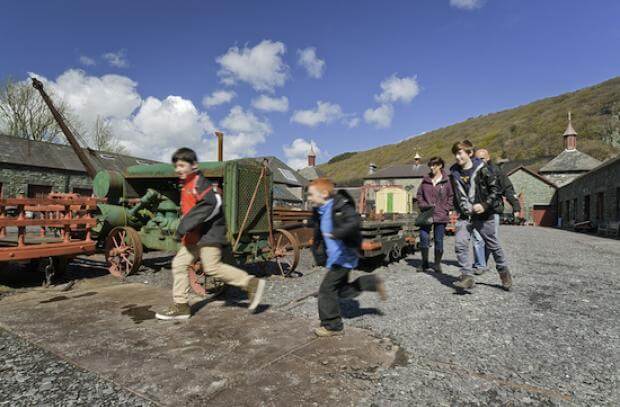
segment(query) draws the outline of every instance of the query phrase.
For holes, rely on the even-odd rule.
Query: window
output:
[[[296,177],[295,176],[290,170],[282,168],[279,168],[279,170],[284,177],[288,180],[296,183],[298,182]]]
[[[600,221],[604,220],[604,192],[599,192],[598,194],[597,192],[596,213],[596,221]]]
[[[52,186],[46,185],[44,185],[28,184],[27,189],[27,198],[47,197],[48,194],[52,192]]]
[[[92,188],[82,187],[73,187],[72,190],[73,193],[77,193],[82,196],[86,196],[89,197],[91,196],[93,192]]]
[[[576,221],[577,215],[578,198],[574,198],[573,203],[572,217],[573,221]]]
[[[590,220],[590,195],[586,195],[584,199],[584,213],[583,211],[584,219],[582,220],[586,221]]]
[[[620,187],[617,187],[616,189],[615,200],[615,219],[616,221],[620,221]]]

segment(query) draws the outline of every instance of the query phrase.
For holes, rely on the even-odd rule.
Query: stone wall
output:
[[[85,174],[70,171],[66,171],[25,166],[16,166],[0,163],[0,184],[2,184],[2,196],[6,198],[11,197],[16,197],[21,193],[28,195],[28,185],[52,186],[52,192],[72,192],[75,188],[88,189],[92,189],[92,182]]]
[[[555,200],[556,188],[543,181],[524,170],[521,169],[508,176],[513,185],[517,195],[523,194],[523,215],[528,222],[533,222],[532,209],[534,205],[555,205]]]
[[[558,190],[558,202],[564,226],[572,226],[576,222],[590,220],[595,226],[600,223],[604,223],[620,221],[620,158],[616,158],[599,167]],[[603,211],[599,215],[597,208],[601,197]],[[587,197],[589,197],[589,211],[586,210]]]

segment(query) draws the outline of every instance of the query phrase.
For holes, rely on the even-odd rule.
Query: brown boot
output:
[[[186,303],[174,303],[169,307],[161,312],[155,314],[156,319],[163,320],[185,320],[191,318],[191,310],[190,306]]]
[[[503,269],[505,270],[498,271],[502,283],[502,287],[507,291],[510,291],[513,283],[511,275],[508,269]]]
[[[474,277],[470,275],[467,275],[463,274],[457,282],[453,284],[455,288],[464,289],[470,289],[474,287],[475,283]]]
[[[317,337],[324,337],[343,336],[344,334],[344,330],[331,330],[322,326],[320,327],[315,329],[314,332]]]

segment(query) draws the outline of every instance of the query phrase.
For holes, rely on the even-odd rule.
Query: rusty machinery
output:
[[[92,229],[104,247],[109,270],[114,275],[122,278],[136,271],[141,266],[143,250],[177,251],[179,243],[173,239],[180,217],[179,202],[180,198],[177,177],[171,164],[160,163],[131,166],[121,172],[106,170],[98,171],[93,179],[93,189],[95,196],[107,202],[98,204],[100,213],[97,217],[97,225]],[[232,256],[240,263],[252,263],[275,260],[282,274],[289,275],[298,265],[300,254],[300,244],[294,235],[285,229],[274,230],[272,206],[272,176],[265,162],[260,163],[253,159],[223,161],[223,133],[215,132],[218,142],[218,161],[199,163],[199,169],[205,177],[222,187],[226,221]],[[33,86],[39,91],[90,175],[94,168],[44,90],[42,83],[33,78]],[[190,275],[195,291],[202,293],[207,285],[207,277],[197,275],[200,268],[191,268]]]

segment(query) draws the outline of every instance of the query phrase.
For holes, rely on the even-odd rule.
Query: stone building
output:
[[[527,223],[544,226],[554,226],[556,223],[556,195],[557,187],[551,181],[546,178],[523,166],[519,166],[506,174],[512,183],[522,206],[521,216],[525,219]],[[505,206],[505,212],[513,212],[509,205],[506,201]]]
[[[363,185],[366,192],[366,199],[368,203],[372,205],[375,200],[376,189],[380,186],[400,186],[414,196],[425,175],[430,172],[429,166],[421,163],[421,156],[416,153],[413,164],[397,165],[384,168],[378,169],[371,163],[369,167],[369,174],[364,178]]]
[[[616,157],[603,163],[591,171],[577,178],[572,182],[558,189],[558,199],[559,215],[564,226],[571,227],[580,222],[590,221],[594,227],[605,225],[616,222],[620,222],[620,157]]]
[[[563,135],[565,149],[557,156],[539,170],[539,173],[559,187],[568,184],[581,175],[591,170],[601,164],[600,161],[582,152],[577,149],[577,132],[573,129],[571,114],[569,111],[567,128]]]
[[[92,185],[91,180],[86,174],[86,170],[71,147],[67,145],[28,140],[0,134],[0,192],[2,197],[14,197],[22,194],[28,197],[34,197],[52,192],[75,192],[85,195],[92,195]],[[122,154],[118,154],[85,149],[86,154],[97,170],[109,170],[122,171],[126,168],[133,165],[155,163],[156,161],[137,158]]]
[[[260,162],[267,160],[268,166],[273,175],[273,181],[274,185],[273,194],[274,206],[303,207],[304,201],[304,190],[308,183],[306,179],[301,176],[293,169],[276,157],[271,156],[265,157],[257,157],[256,160]]]

